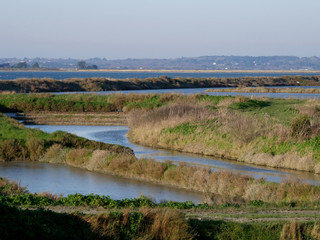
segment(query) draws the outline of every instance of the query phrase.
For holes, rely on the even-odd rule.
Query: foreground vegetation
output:
[[[120,146],[95,142],[61,132],[49,134],[33,129],[28,129],[16,121],[0,114],[0,157],[1,161],[28,160],[65,164],[96,171],[198,191],[205,195],[205,204],[196,205],[191,202],[180,203],[172,202],[154,203],[147,198],[114,200],[104,196],[75,194],[65,197],[52,195],[48,193],[36,194],[29,194],[25,188],[0,178],[0,239],[22,238],[73,239],[284,239],[319,239],[320,226],[317,220],[320,197],[320,187],[296,182],[271,183],[264,180],[225,172],[214,172],[209,169],[189,166],[183,163],[176,165],[169,161],[162,163],[149,159],[136,159],[131,150]],[[14,111],[42,111],[77,112],[84,112],[89,108],[98,112],[112,102],[114,111],[128,112],[131,129],[130,138],[145,144],[187,151],[233,158],[242,160],[241,156],[253,163],[319,172],[319,100],[253,99],[238,97],[222,97],[202,95],[188,96],[171,94],[163,95],[117,95],[107,96],[85,95],[22,95],[0,95],[0,104],[3,110]],[[270,208],[274,210],[309,209],[315,212],[303,216],[296,221],[283,220],[272,212],[262,213],[257,221],[252,220],[252,212]],[[242,222],[235,221],[242,211],[247,211],[246,218],[251,220]],[[90,208],[98,211],[84,214],[80,212]],[[222,208],[230,211],[222,215],[218,213]],[[230,216],[233,221],[223,221]],[[61,109],[65,103],[69,108]],[[295,212],[287,217],[297,216]],[[76,207],[70,212],[68,207]],[[49,207],[52,211],[43,209]],[[285,213],[279,212],[279,217]]]
[[[296,93],[315,94],[319,94],[320,92],[320,88],[301,88],[297,87],[289,88],[276,88],[258,87],[237,87],[239,88],[235,88],[229,89],[231,88],[225,89],[210,89],[206,91],[209,92],[234,92],[253,93]]]
[[[188,88],[200,88],[223,87],[254,86],[254,87],[263,86],[280,86],[319,85],[320,76],[293,76],[271,77],[250,77],[228,78],[171,78],[164,76],[157,78],[135,79],[118,79],[96,78],[76,79],[56,80],[43,78],[43,79],[34,78],[30,79],[2,80],[0,82],[0,92],[6,91],[10,91],[18,93],[43,92],[63,92],[86,91],[103,91],[126,90],[159,89]]]
[[[0,239],[7,239],[19,238],[28,239],[40,238],[51,239],[173,239],[297,239],[318,239],[320,235],[318,218],[306,221],[285,221],[281,219],[244,222],[215,220],[219,213],[220,209],[227,210],[227,213],[239,214],[248,211],[248,216],[252,212],[259,212],[266,203],[252,202],[248,205],[237,205],[227,204],[210,206],[206,204],[195,205],[189,202],[183,203],[172,202],[156,204],[146,198],[117,200],[113,200],[107,197],[95,195],[84,196],[79,194],[71,195],[67,197],[53,196],[47,193],[39,194],[28,194],[26,189],[6,179],[0,178]],[[201,219],[204,212],[212,211],[213,219]],[[298,219],[307,217],[302,213],[293,212]],[[314,214],[318,213],[317,204],[307,208],[313,209]],[[287,213],[296,208],[292,205],[285,207]],[[265,205],[275,211],[276,205]],[[47,211],[43,206],[56,206]],[[183,209],[192,209],[191,215]],[[298,208],[307,209],[304,205]],[[78,208],[83,205],[87,208]],[[67,206],[73,206],[70,210]],[[102,206],[104,210],[97,208]],[[259,214],[263,217],[263,211]],[[89,212],[85,214],[81,211]]]
[[[210,239],[280,239],[284,240],[299,239],[319,239],[319,223],[313,222],[296,223],[271,222],[241,223],[218,221],[202,221],[195,219],[186,220],[183,214],[177,211],[169,209],[154,209],[144,208],[137,210],[116,210],[100,214],[61,213],[40,209],[35,210],[21,209],[0,204],[0,239],[107,239]]]

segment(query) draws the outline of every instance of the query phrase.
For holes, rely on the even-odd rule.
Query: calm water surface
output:
[[[201,202],[201,194],[193,192],[130,179],[123,178],[89,171],[64,165],[59,165],[35,162],[16,162],[12,163],[0,163],[0,176],[16,181],[21,182],[22,186],[28,185],[30,192],[39,192],[47,191],[56,194],[61,194],[65,195],[75,193],[108,195],[115,199],[132,198],[144,195],[152,198],[158,202],[162,200],[185,201],[191,200],[197,203]],[[124,126],[64,126],[42,125],[30,125],[27,127],[38,128],[44,131],[51,132],[59,130],[65,131],[94,140],[127,146],[133,149],[138,158],[151,157],[159,161],[163,161],[169,159],[175,162],[183,161],[194,165],[206,166],[216,170],[230,170],[236,173],[251,175],[257,178],[263,177],[270,181],[278,182],[284,179],[291,178],[297,178],[318,185],[320,181],[319,177],[313,174],[294,171],[286,171],[269,168],[259,167],[232,161],[224,161],[194,154],[188,154],[170,151],[154,149],[140,146],[130,143],[126,137],[128,128]]]
[[[135,153],[138,158],[153,158],[159,161],[164,161],[168,159],[175,162],[185,162],[189,164],[209,167],[215,170],[226,170],[238,173],[251,175],[257,178],[263,177],[270,181],[279,182],[285,179],[292,178],[290,179],[297,178],[315,184],[319,184],[320,176],[313,174],[296,171],[288,171],[271,168],[254,166],[254,165],[245,164],[234,161],[221,160],[196,154],[190,154],[173,151],[170,151],[145,147],[134,144],[129,141],[126,136],[129,129],[125,126],[66,126],[44,125],[28,125],[32,128],[38,128],[49,133],[59,130],[69,132],[90,139],[107,143],[116,144],[129,147],[134,150]]]
[[[79,193],[84,194],[88,194],[92,193],[102,195],[108,195],[113,199],[135,198],[144,195],[153,199],[158,202],[163,200],[184,201],[190,200],[197,203],[201,202],[201,194],[189,191],[174,188],[170,188],[163,186],[109,175],[100,173],[92,172],[85,170],[64,165],[59,165],[35,162],[16,162],[12,163],[0,163],[0,176],[20,182],[23,187],[27,185],[30,192],[35,192],[39,193],[45,191],[57,194],[61,194],[65,195]]]
[[[254,96],[255,97],[259,97],[282,98],[288,98],[305,99],[320,98],[320,94],[313,94],[291,93],[249,93],[227,92],[206,92],[206,90],[214,88],[189,88],[185,89],[167,89],[145,90],[134,90],[112,91],[89,92],[68,92],[68,94],[82,93],[87,94],[91,93],[103,95],[122,93],[125,94],[130,94],[134,93],[139,94],[148,94],[153,93],[157,94],[170,93],[174,93],[190,95],[195,94],[206,94],[214,96],[235,96],[240,95],[248,97]],[[66,92],[56,92],[53,94],[66,94]],[[320,86],[315,86],[311,88],[319,88]],[[304,88],[309,88],[311,87],[301,87]]]

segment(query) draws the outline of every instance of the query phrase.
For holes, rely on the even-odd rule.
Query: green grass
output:
[[[21,139],[26,140],[31,137],[33,137],[41,139],[46,140],[50,139],[50,134],[44,132],[36,129],[30,129],[26,128],[21,124],[20,124],[16,121],[9,118],[1,114],[0,115],[0,141],[2,141],[8,139]]]
[[[0,113],[0,158],[5,161],[30,159],[34,160],[38,157],[42,156],[46,150],[55,144],[59,144],[65,148],[84,148],[93,150],[97,149],[108,150],[115,154],[126,152],[131,152],[133,154],[131,149],[117,145],[93,141],[65,132],[59,131],[49,134],[37,129],[31,129],[25,127],[17,121],[6,116]]]
[[[189,123],[184,123],[179,125],[172,128],[165,129],[163,132],[164,133],[174,134],[175,133],[179,133],[183,135],[187,135],[194,134],[197,128],[197,126],[195,124],[191,123],[187,122]]]
[[[293,120],[295,118],[299,116],[298,110],[296,110],[295,106],[300,104],[304,104],[306,100],[294,99],[283,99],[271,98],[267,100],[269,101],[249,100],[245,102],[242,102],[231,104],[230,109],[236,110],[240,110],[249,114],[254,114],[260,116],[261,118],[265,118],[267,116],[273,119],[276,119],[280,123],[289,126]]]
[[[230,109],[239,110],[248,111],[252,111],[254,110],[263,108],[271,105],[272,104],[268,101],[262,101],[254,99],[250,99],[248,100],[243,102],[239,102],[231,104],[229,107]]]
[[[214,105],[220,104],[219,103],[223,100],[224,100],[228,98],[235,98],[231,96],[220,96],[204,95],[198,95],[197,98],[199,102],[203,102],[204,101],[209,102]]]
[[[271,240],[279,240],[281,231],[284,223],[275,222],[267,223],[264,222],[260,223],[239,223],[220,221],[205,221],[191,220],[191,226],[198,230],[201,239],[209,239],[222,240],[229,239],[246,240],[250,239]]]

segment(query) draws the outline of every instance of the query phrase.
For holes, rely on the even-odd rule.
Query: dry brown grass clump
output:
[[[65,149],[63,149],[63,146],[59,144],[53,144],[52,146],[47,149],[45,153],[39,160],[39,161],[43,161],[53,163],[64,163],[66,159],[66,155],[67,153]]]
[[[27,193],[27,188],[20,185],[20,182],[18,185],[16,182],[12,181],[10,181],[6,178],[4,178],[0,177],[0,196],[3,195],[7,195],[20,194]]]
[[[222,125],[222,128],[225,133],[230,133],[241,143],[247,144],[257,137],[264,136],[269,133],[270,128],[267,120],[258,118],[258,116],[252,116],[239,112],[231,112],[226,109],[221,109],[218,113],[218,118]]]
[[[73,166],[80,166],[85,165],[89,158],[89,154],[93,153],[90,150],[86,149],[72,149],[67,153],[66,158],[66,163]]]
[[[213,112],[206,108],[206,107],[188,103],[178,104],[175,103],[149,111],[141,110],[137,110],[131,111],[128,115],[128,120],[129,126],[135,127],[140,126],[152,125],[159,124],[162,122],[166,121],[166,125],[174,125],[180,124],[184,122],[199,121],[211,119],[215,116]],[[167,122],[169,121],[173,122],[171,124]]]
[[[295,220],[290,223],[288,223],[284,224],[281,234],[280,240],[294,240],[313,239],[320,239],[320,226],[319,222],[314,224],[312,227],[312,225],[304,224],[300,223]]]
[[[237,87],[239,88],[229,89],[231,88],[225,89],[210,89],[206,91],[209,92],[234,92],[253,93],[299,93],[312,94],[316,94],[320,93],[320,89],[316,88],[277,88],[257,87]]]
[[[103,238],[120,239],[156,239],[160,240],[169,239],[173,240],[186,239],[194,239],[195,235],[185,218],[184,215],[177,211],[172,209],[155,209],[143,208],[138,211],[134,211],[125,209],[121,211],[98,215],[88,215],[81,217],[90,224],[93,231]]]
[[[44,152],[45,152],[44,141],[36,138],[31,137],[33,138],[29,138],[26,142],[26,146],[29,153],[29,157],[32,161],[36,160],[41,157]]]

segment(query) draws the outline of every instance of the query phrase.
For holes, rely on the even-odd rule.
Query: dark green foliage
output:
[[[264,201],[260,200],[253,200],[249,202],[249,205],[256,206],[262,206],[266,203]]]
[[[65,239],[69,240],[74,239],[98,239],[98,234],[92,232],[90,225],[79,217],[75,215],[60,213],[55,213],[51,211],[47,211],[42,209],[36,210],[23,210],[1,204],[0,205],[0,240],[13,239]]]
[[[192,218],[189,222],[192,228],[197,230],[198,235],[198,239],[222,240],[247,240],[251,239],[260,240],[279,240],[281,231],[284,223],[274,223],[274,222],[266,224],[265,222],[261,223],[241,223],[218,221],[200,221]]]
[[[269,106],[270,106],[271,103],[268,101],[262,101],[254,99],[251,99],[246,101],[234,103],[229,106],[229,108],[236,110],[244,110],[251,111],[257,109],[263,108]]]
[[[33,63],[32,68],[40,68],[39,64],[40,63],[37,62]]]
[[[84,61],[80,61],[77,63],[78,69],[86,69],[86,62]]]
[[[199,208],[203,209],[212,208],[206,204],[201,204],[197,205],[190,201],[184,202],[176,202],[172,201],[156,204],[146,197],[143,196],[139,198],[130,199],[114,200],[107,196],[103,196],[91,194],[90,195],[74,194],[59,198],[55,199],[48,197],[30,193],[7,196],[2,196],[0,191],[0,203],[5,204],[11,206],[53,206],[57,205],[66,206],[85,206],[111,208],[126,208],[155,207],[167,207],[177,209],[186,209]]]

